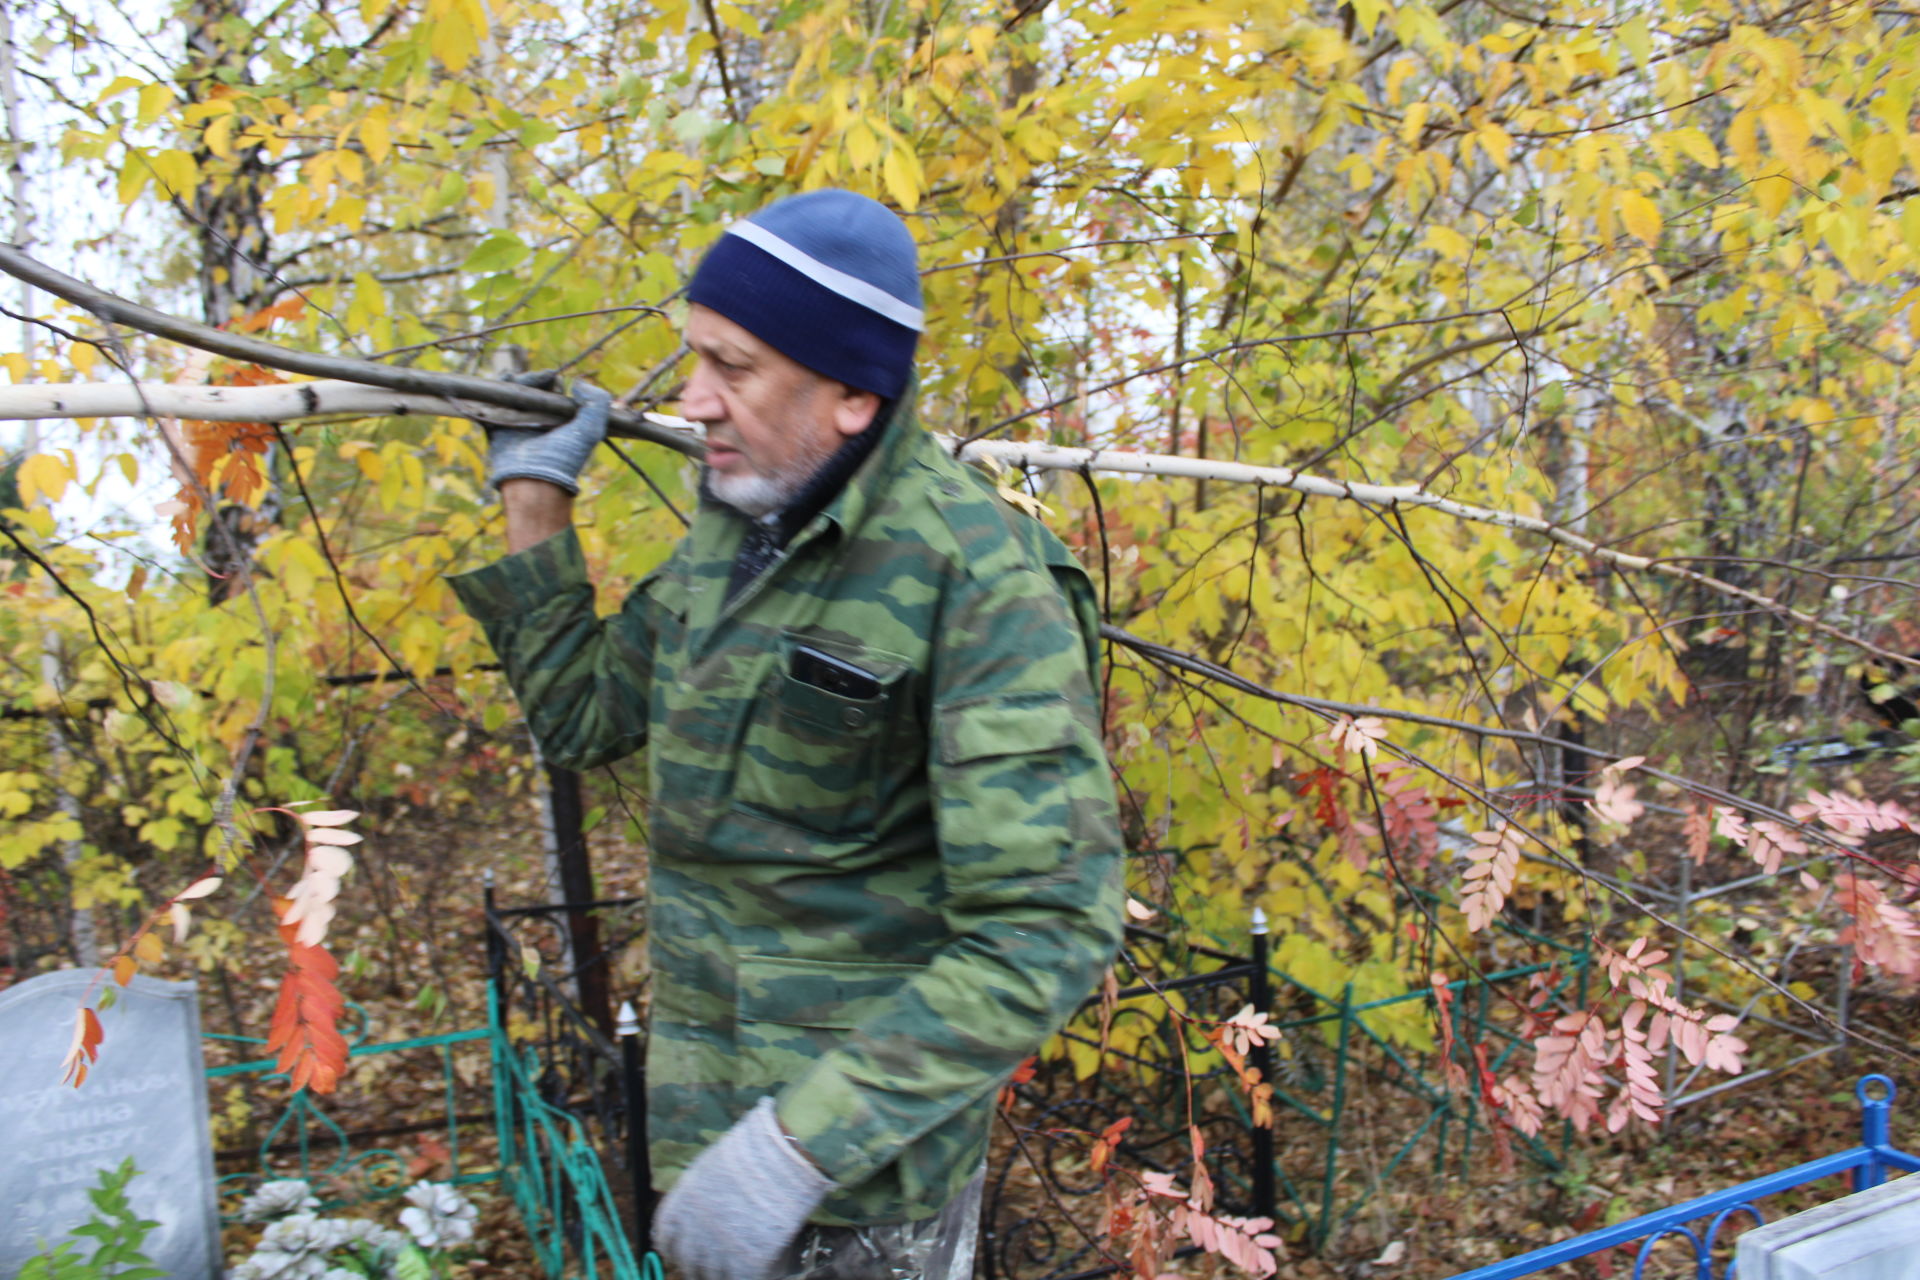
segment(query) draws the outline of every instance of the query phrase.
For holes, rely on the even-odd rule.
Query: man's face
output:
[[[826,378],[777,351],[738,324],[704,306],[693,305],[683,337],[697,359],[681,396],[682,415],[706,425],[708,482],[713,495],[749,516],[760,516],[786,506],[844,441],[866,429],[878,408],[879,397]]]

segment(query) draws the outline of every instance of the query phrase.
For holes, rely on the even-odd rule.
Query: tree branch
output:
[[[1617,550],[1542,518],[1455,501],[1415,485],[1379,485],[1303,474],[1292,469],[1196,458],[1057,446],[1039,442],[959,440],[941,435],[941,443],[964,459],[987,456],[1008,465],[1047,470],[1154,475],[1252,484],[1354,502],[1379,510],[1428,509],[1461,520],[1532,534],[1618,568],[1665,575],[1747,603],[1891,663],[1920,667],[1920,658],[1883,647],[1776,599],[1670,561]],[[397,394],[338,380],[250,387],[177,386],[169,384],[50,384],[0,387],[0,419],[168,415],[201,420],[277,422],[334,413],[371,415],[448,414],[495,422],[550,422],[572,415],[572,402],[564,397],[535,392],[565,408],[526,416],[488,414],[463,401],[474,391],[528,393],[527,387],[459,375],[396,370],[357,359],[314,357],[356,374],[367,370],[409,374],[414,385],[446,389],[439,394],[411,392]],[[646,439],[698,458],[705,451],[696,424],[666,415],[627,413],[623,416],[643,427],[611,430],[610,435]],[[256,340],[239,339],[283,356],[298,355]]]
[[[356,358],[287,350],[274,344],[150,309],[99,289],[35,260],[16,246],[0,244],[0,269],[107,321],[235,359],[320,378],[334,378],[435,400],[439,413],[502,425],[561,422],[572,416],[576,408],[568,396],[475,376],[390,366]],[[614,409],[609,424],[611,434],[660,443],[683,452],[693,453],[688,436],[659,426],[628,410]],[[486,412],[488,408],[518,410],[518,415]]]

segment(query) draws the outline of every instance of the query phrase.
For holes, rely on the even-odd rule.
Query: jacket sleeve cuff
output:
[[[483,622],[519,616],[547,602],[566,587],[590,584],[583,553],[576,531],[570,527],[534,545],[477,570],[445,579],[468,613]]]
[[[891,1149],[902,1144],[872,1111],[865,1097],[839,1071],[823,1070],[818,1063],[776,1097],[776,1117],[801,1150],[839,1187],[855,1185],[886,1161]]]

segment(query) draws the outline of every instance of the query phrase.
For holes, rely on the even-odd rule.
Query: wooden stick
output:
[[[574,412],[573,401],[557,393],[471,376],[401,368],[353,358],[298,352],[153,310],[106,293],[38,262],[14,246],[0,245],[0,269],[105,319],[222,355],[331,381],[260,387],[179,387],[151,384],[30,385],[0,388],[0,419],[153,415],[248,421],[284,421],[334,412],[439,413],[508,426],[562,421]],[[1258,484],[1385,509],[1430,509],[1454,518],[1529,533],[1622,569],[1658,573],[1746,603],[1902,667],[1920,666],[1920,658],[1884,648],[1777,600],[1675,563],[1616,550],[1541,518],[1454,501],[1412,485],[1374,485],[1306,475],[1291,469],[1191,458],[980,439],[960,446],[960,457],[992,457],[1004,463],[1047,470],[1115,472]],[[609,434],[655,442],[690,456],[702,457],[705,449],[695,424],[671,417],[615,409]],[[959,444],[954,437],[941,437],[950,451]]]
[[[388,365],[355,358],[296,351],[148,308],[91,286],[36,260],[16,246],[0,244],[0,270],[70,302],[107,321],[224,356],[318,378],[341,380],[441,401],[440,413],[474,418],[498,425],[529,425],[562,422],[576,411],[573,402],[562,394],[491,379]],[[651,441],[687,453],[690,440],[682,434],[661,428],[628,409],[615,409],[610,417],[610,435]],[[517,414],[498,414],[498,409],[517,410]]]

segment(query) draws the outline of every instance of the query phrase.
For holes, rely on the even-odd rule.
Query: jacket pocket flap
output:
[[[847,962],[747,955],[738,959],[737,1015],[741,1020],[849,1030],[864,1024],[901,990],[922,968],[906,963]]]
[[[980,700],[936,711],[939,758],[943,765],[956,765],[990,757],[1057,752],[1076,742],[1082,731],[1067,700],[1057,695],[1026,695]]]
[[[663,613],[678,619],[684,619],[687,613],[690,596],[685,580],[676,575],[667,573],[663,567],[646,576],[637,585],[637,589],[646,593]]]

